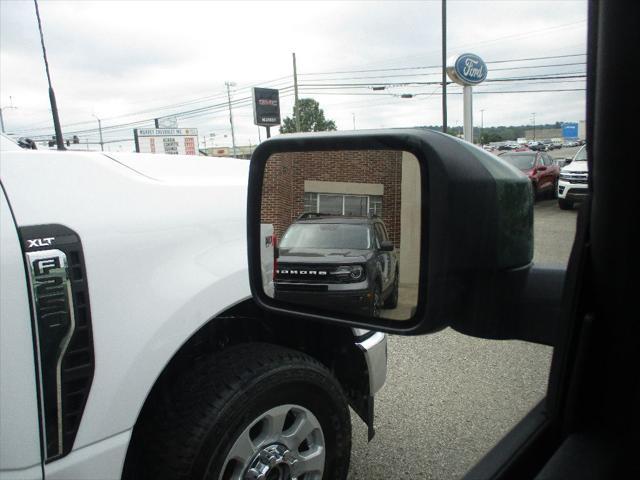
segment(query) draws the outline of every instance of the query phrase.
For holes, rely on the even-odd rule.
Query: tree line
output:
[[[325,118],[324,112],[317,101],[311,98],[303,98],[298,100],[300,120],[300,132],[332,131],[337,129],[335,121],[331,120]],[[517,126],[503,126],[485,127],[481,129],[480,127],[474,127],[474,139],[479,139],[482,144],[493,142],[507,141],[525,137],[525,130],[533,130],[533,125],[519,125]],[[294,109],[293,114],[289,117],[284,118],[280,129],[280,133],[293,133],[297,131],[296,126],[296,113]],[[556,122],[552,124],[544,124],[536,125],[536,130],[540,131],[542,136],[542,130],[549,129],[558,129],[562,128],[562,122]],[[463,133],[463,126],[448,126],[448,133],[455,136],[461,136]],[[420,127],[437,131],[442,131],[442,125],[430,125]]]

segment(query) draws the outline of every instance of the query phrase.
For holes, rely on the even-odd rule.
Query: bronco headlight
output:
[[[339,278],[349,281],[359,281],[363,279],[365,275],[364,267],[360,265],[348,265],[344,266],[340,266],[331,273]]]

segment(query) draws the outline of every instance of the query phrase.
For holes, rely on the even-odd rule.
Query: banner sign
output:
[[[198,155],[198,133],[197,129],[187,128],[142,128],[140,129],[134,129],[134,136],[136,152],[143,153],[177,154],[186,155]]]
[[[260,88],[254,87],[253,92],[254,124],[260,126],[272,126],[279,125],[281,122],[280,114],[279,93],[277,89]]]
[[[578,138],[579,128],[579,124],[576,122],[568,122],[562,124],[562,136],[565,138],[569,138],[573,139]]]

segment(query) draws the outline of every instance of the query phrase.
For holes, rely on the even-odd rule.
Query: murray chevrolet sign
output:
[[[178,154],[187,155],[198,155],[198,133],[197,129],[187,128],[142,128],[140,129],[134,129],[134,139],[137,152],[144,153]]]
[[[253,90],[254,124],[261,126],[273,126],[281,124],[280,114],[279,93],[277,89],[258,88],[254,86]]]

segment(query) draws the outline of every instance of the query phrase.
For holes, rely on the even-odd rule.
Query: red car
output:
[[[533,188],[534,200],[540,195],[544,195],[550,198],[555,198],[560,171],[559,167],[553,159],[546,152],[538,151],[528,151],[524,152],[504,152],[499,156],[528,175],[531,180]]]

